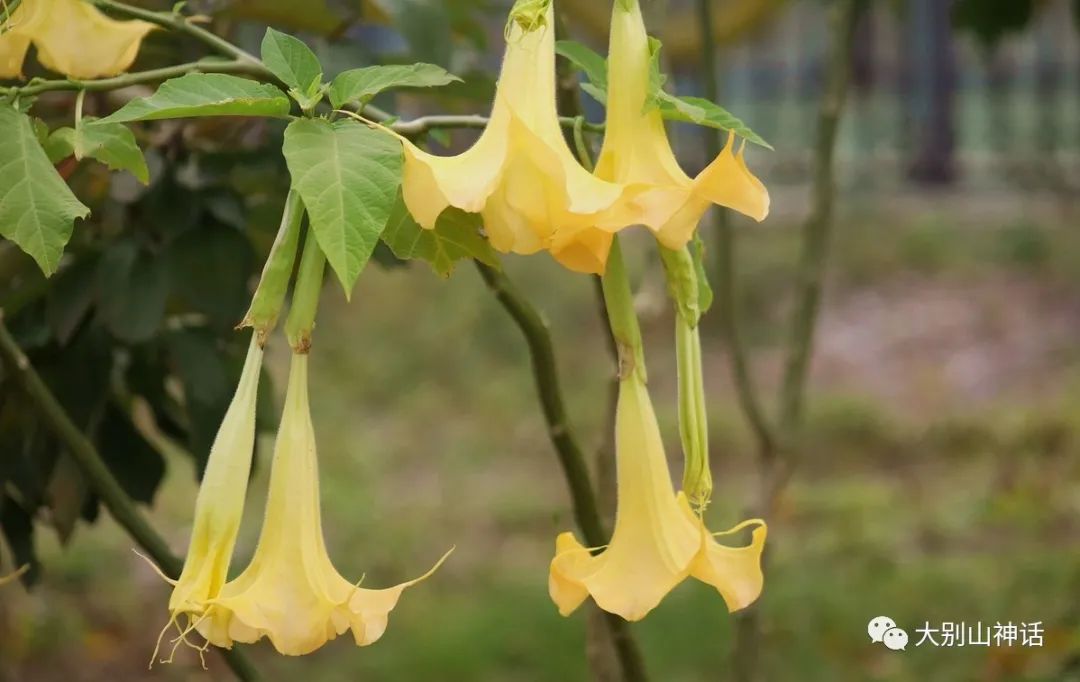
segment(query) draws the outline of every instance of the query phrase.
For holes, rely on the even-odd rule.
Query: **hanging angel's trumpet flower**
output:
[[[591,175],[576,160],[563,137],[557,116],[552,0],[520,0],[512,10],[506,33],[507,46],[489,123],[475,144],[468,151],[453,157],[433,156],[403,138],[405,153],[402,195],[411,214],[423,228],[433,229],[440,214],[449,206],[483,215],[485,231],[492,245],[499,251],[527,254],[551,247],[555,241],[568,242],[570,236],[593,225],[614,230],[632,220],[623,198],[624,188]]]
[[[648,226],[668,249],[679,249],[687,244],[702,217],[711,204],[726,206],[760,221],[768,215],[769,197],[764,185],[747,169],[743,149],[735,150],[735,135],[730,135],[723,152],[695,178],[690,178],[681,168],[668,141],[660,109],[650,104],[650,46],[638,0],[621,0],[614,3],[609,49],[606,133],[595,171],[599,178],[628,186],[640,211],[635,222]]]
[[[128,69],[137,56],[142,40],[155,25],[141,20],[119,21],[106,16],[86,0],[23,0],[0,31],[0,78],[13,78],[21,76],[24,59],[31,43],[37,47],[37,58],[45,67],[73,78],[84,79],[114,76]]]
[[[204,474],[196,500],[193,529],[184,565],[179,580],[171,581],[174,586],[169,605],[171,618],[166,630],[186,614],[191,623],[203,617],[211,600],[217,597],[228,576],[228,571],[242,517],[254,446],[257,397],[263,351],[253,334],[238,386],[211,448]],[[182,640],[185,628],[180,627]]]
[[[212,644],[230,649],[234,642],[252,643],[266,636],[281,654],[298,655],[308,654],[350,628],[359,646],[371,644],[383,635],[389,615],[404,589],[429,576],[445,560],[445,556],[424,576],[383,590],[364,589],[342,577],[331,564],[324,542],[319,505],[319,487],[314,434],[308,404],[307,375],[308,355],[293,353],[283,416],[276,442],[264,522],[256,551],[250,565],[237,577],[225,585],[195,628]]]
[[[616,417],[617,511],[614,531],[609,545],[594,556],[570,533],[563,533],[556,540],[556,554],[550,565],[549,592],[562,615],[570,615],[590,594],[600,608],[632,621],[641,619],[660,602],[666,594],[689,575],[716,587],[731,612],[746,607],[758,598],[764,581],[759,561],[766,537],[765,523],[759,520],[746,521],[723,533],[710,533],[688,504],[683,493],[674,493],[656,419],[644,381],[636,372],[621,381]],[[754,525],[749,546],[732,548],[718,543],[713,536],[732,534]]]

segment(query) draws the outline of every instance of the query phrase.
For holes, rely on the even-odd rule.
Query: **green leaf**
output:
[[[650,37],[650,95],[644,106],[657,108],[664,119],[685,122],[729,131],[749,141],[769,149],[774,148],[758,135],[744,123],[721,106],[699,97],[679,97],[666,92],[663,88],[668,79],[660,68],[660,41]],[[602,104],[606,104],[608,83],[607,78],[607,62],[603,57],[582,44],[572,41],[557,41],[556,52],[563,56],[587,76],[589,82],[581,85],[582,90]]]
[[[72,147],[76,159],[93,158],[103,163],[111,170],[127,170],[145,185],[149,183],[149,171],[143,154],[136,142],[134,135],[128,127],[119,123],[110,123],[90,118],[86,118],[79,122],[73,133]]]
[[[607,79],[607,63],[605,58],[588,47],[575,41],[563,40],[556,42],[556,52],[585,74],[589,81],[587,90],[584,83],[581,88],[602,103],[606,103]]]
[[[222,329],[231,329],[241,320],[250,295],[249,282],[254,270],[255,257],[248,239],[239,231],[210,220],[203,225],[188,231],[176,238],[169,246],[165,256],[169,262],[172,293],[192,309],[205,315],[210,323]]]
[[[454,208],[448,209],[441,214],[433,230],[424,230],[413,220],[399,194],[382,237],[383,241],[397,258],[404,260],[418,258],[428,262],[440,277],[449,277],[458,261],[473,258],[493,267],[499,267],[498,257],[487,240],[482,236],[480,229],[482,222],[479,215],[467,213]]]
[[[267,68],[293,91],[293,95],[305,109],[310,109],[322,98],[317,95],[322,83],[323,69],[317,57],[304,42],[290,35],[268,28],[261,43],[261,58]]]
[[[773,151],[773,147],[739,119],[722,107],[706,99],[697,97],[677,97],[663,92],[658,101],[658,105],[664,119],[687,122],[727,131]]]
[[[415,88],[443,86],[462,79],[433,64],[417,63],[409,65],[383,65],[352,69],[341,73],[333,79],[329,91],[329,97],[334,108],[339,108],[348,103],[353,102],[364,104],[382,91],[393,88]]]
[[[70,237],[75,218],[84,218],[91,212],[74,195],[57,172],[38,140],[30,118],[10,107],[0,105],[0,234],[14,242],[34,259],[47,277],[56,271],[63,249]]]
[[[192,73],[164,82],[152,96],[133,100],[116,112],[100,120],[100,123],[115,123],[190,117],[217,116],[250,116],[287,117],[291,106],[289,100],[277,87],[226,74],[212,74]]]
[[[52,132],[42,143],[43,147],[50,162],[54,165],[74,154],[75,138],[75,129],[68,127],[61,127]]]
[[[124,240],[116,243],[102,256],[98,269],[98,309],[106,326],[113,336],[125,342],[137,343],[146,341],[153,337],[163,323],[170,281],[168,264],[164,258],[157,257],[143,250],[133,240]]]
[[[298,119],[286,128],[283,150],[292,178],[292,187],[299,192],[308,212],[310,223],[320,246],[338,277],[348,298],[357,277],[369,259],[389,216],[400,184],[402,157],[401,144],[388,134],[350,120],[332,122],[322,119]]]

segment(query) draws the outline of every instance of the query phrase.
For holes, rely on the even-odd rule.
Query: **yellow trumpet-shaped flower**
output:
[[[136,58],[142,41],[147,33],[156,26],[142,20],[117,21],[105,15],[85,0],[23,0],[0,33],[0,78],[18,78],[30,43],[36,46],[38,59],[45,67],[73,78],[86,79],[114,76],[128,69]]]
[[[195,628],[212,644],[230,649],[234,642],[250,643],[267,636],[281,654],[302,655],[313,651],[351,628],[356,644],[362,646],[376,642],[386,629],[388,617],[404,589],[429,576],[441,564],[445,556],[425,576],[385,589],[364,589],[342,577],[332,565],[325,546],[321,522],[315,441],[308,402],[306,354],[293,354],[282,422],[276,442],[265,516],[258,545],[249,567],[225,586]]]
[[[257,397],[263,352],[253,334],[238,386],[211,448],[204,475],[196,500],[193,530],[183,569],[170,597],[169,608],[174,622],[181,614],[188,614],[194,618],[203,615],[211,599],[216,598],[225,582],[242,517],[254,446]]]
[[[601,608],[631,621],[642,619],[672,589],[689,575],[716,587],[731,612],[751,604],[759,596],[764,581],[759,562],[766,537],[764,521],[749,520],[724,533],[711,534],[689,506],[683,493],[674,492],[657,422],[646,387],[638,373],[632,373],[620,383],[616,420],[616,452],[618,495],[615,528],[609,545],[594,556],[570,532],[559,535],[556,542],[556,554],[550,565],[549,592],[562,615],[570,615],[590,594]],[[755,525],[749,546],[731,547],[719,544],[713,536],[731,534]]]
[[[648,226],[664,246],[670,249],[680,249],[687,244],[701,218],[712,203],[726,206],[760,221],[768,215],[769,197],[766,187],[747,169],[743,149],[735,150],[735,136],[730,134],[723,152],[695,178],[690,178],[681,168],[669,143],[660,111],[654,106],[647,106],[650,90],[650,46],[638,1],[614,2],[609,48],[606,133],[595,171],[596,175],[605,180],[626,185],[635,191],[634,201],[640,211],[636,222]]]
[[[490,120],[477,142],[467,151],[454,157],[440,157],[424,152],[403,138],[405,154],[402,195],[411,214],[422,227],[432,230],[440,214],[449,206],[482,215],[487,236],[497,251],[532,254],[593,225],[614,229],[628,221],[622,186],[594,177],[577,162],[564,139],[557,119],[553,13],[551,0],[522,0],[514,7],[506,34],[507,45]]]

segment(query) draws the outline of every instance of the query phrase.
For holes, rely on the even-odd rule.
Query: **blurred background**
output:
[[[871,0],[856,32],[851,58],[852,81],[837,148],[837,212],[796,470],[769,520],[773,550],[760,612],[763,671],[770,680],[1080,680],[1080,402],[1080,4],[1069,0]],[[568,496],[540,414],[523,340],[470,266],[443,281],[421,263],[405,267],[383,252],[346,303],[337,286],[326,286],[312,360],[311,401],[318,436],[326,542],[340,571],[377,588],[422,574],[451,544],[458,549],[437,575],[405,594],[382,641],[362,650],[341,639],[302,659],[280,658],[265,643],[248,648],[268,680],[566,681],[587,679],[584,612],[561,619],[547,597],[547,567],[557,533],[572,528]],[[275,230],[287,185],[277,122],[205,120],[156,124],[138,131],[151,166],[151,185],[68,159],[60,169],[95,216],[78,226],[62,272],[47,282],[11,244],[0,244],[0,304],[32,360],[178,554],[186,548],[199,469],[232,391],[247,337],[233,332]],[[166,615],[168,587],[141,558],[10,383],[0,384],[0,574],[29,560],[28,584],[0,590],[0,681],[231,680],[221,658],[180,652],[173,664],[145,668]],[[748,151],[748,161],[772,192],[773,214],[761,225],[735,219],[739,311],[756,383],[772,412],[796,281],[801,226],[809,209],[812,155],[828,45],[827,3],[816,0],[714,0],[719,102],[776,147]],[[267,24],[296,33],[316,48],[329,73],[375,62],[430,60],[466,78],[436,95],[400,95],[377,102],[406,118],[429,112],[485,113],[497,71],[506,4],[493,0],[226,0],[188,5],[213,17],[213,28],[254,51]],[[550,322],[573,425],[590,452],[606,447],[610,364],[591,282],[538,257],[506,259],[505,268]],[[655,681],[731,680],[734,622],[713,590],[688,581],[635,627]],[[732,526],[756,504],[761,477],[754,441],[736,402],[715,310],[703,323],[716,498],[707,516],[713,528]],[[671,309],[645,234],[627,239],[650,363],[650,382],[675,472],[679,466]],[[888,614],[912,635],[925,623],[1043,623],[1043,647],[913,647],[897,653],[867,642],[866,622]],[[650,31],[663,38],[670,82],[681,95],[705,90],[697,2],[650,2]],[[261,408],[262,439],[236,564],[243,567],[257,536],[287,357],[284,339],[273,339]],[[572,36],[604,52],[609,2],[561,0]],[[148,40],[136,69],[199,58],[202,48],[159,31]],[[671,128],[687,170],[701,168],[704,130],[680,125]],[[36,110],[54,126],[71,120],[71,96],[43,97]],[[88,95],[87,112],[103,114],[139,92]],[[442,141],[456,150],[472,139],[462,132]],[[603,109],[585,97],[586,114],[600,121]]]

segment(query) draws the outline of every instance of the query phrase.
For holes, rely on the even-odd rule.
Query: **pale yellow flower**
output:
[[[364,647],[378,640],[386,629],[388,617],[404,589],[431,575],[447,556],[443,557],[425,576],[385,589],[364,589],[342,577],[331,564],[324,541],[319,504],[319,486],[314,434],[308,402],[307,354],[293,354],[282,421],[276,442],[264,522],[256,551],[249,567],[223,587],[195,628],[212,644],[229,649],[234,642],[250,643],[267,636],[280,654],[306,655],[351,628],[356,644]]]
[[[712,204],[726,206],[760,221],[768,215],[770,197],[765,187],[747,168],[742,147],[736,152],[734,135],[730,135],[723,152],[695,178],[691,178],[682,170],[669,142],[660,109],[647,105],[650,94],[650,45],[637,0],[626,3],[614,2],[609,49],[606,133],[595,171],[598,178],[626,186],[636,208],[635,223],[646,225],[667,249],[680,249],[688,243],[703,215]],[[559,245],[569,253],[579,253],[583,248],[603,263],[607,258],[600,234],[589,235],[585,244],[579,243],[588,233],[584,232]],[[606,226],[596,225],[602,232]]]
[[[32,42],[36,47],[38,60],[46,67],[72,78],[87,79],[114,76],[128,69],[135,59],[145,34],[157,27],[142,20],[119,21],[112,19],[84,0],[23,0],[0,34],[0,78],[19,78],[28,48]]]
[[[257,398],[263,351],[253,333],[237,389],[212,445],[196,500],[193,529],[183,569],[174,586],[168,608],[174,620],[183,613],[201,615],[206,609],[209,601],[217,597],[228,576],[228,571],[242,518],[254,447]]]
[[[440,214],[449,206],[482,215],[487,238],[498,251],[531,254],[590,227],[599,226],[613,230],[630,219],[630,208],[623,200],[624,190],[620,185],[600,180],[580,166],[563,138],[556,107],[556,96],[553,11],[551,1],[520,2],[512,12],[506,35],[507,45],[490,120],[477,142],[467,151],[454,157],[439,157],[423,151],[403,138],[405,153],[403,193],[408,210],[422,227],[432,230]]]
[[[618,496],[616,522],[610,544],[595,556],[570,533],[560,534],[556,541],[556,554],[550,565],[549,592],[562,615],[570,615],[590,594],[600,608],[632,621],[642,619],[672,589],[690,575],[717,588],[730,611],[741,609],[758,599],[764,581],[759,561],[766,537],[764,521],[749,520],[724,533],[710,534],[700,517],[692,511],[683,494],[674,492],[657,422],[646,387],[638,372],[620,382],[616,421],[616,451]],[[734,533],[754,525],[749,546],[731,547],[719,544],[713,536]]]

